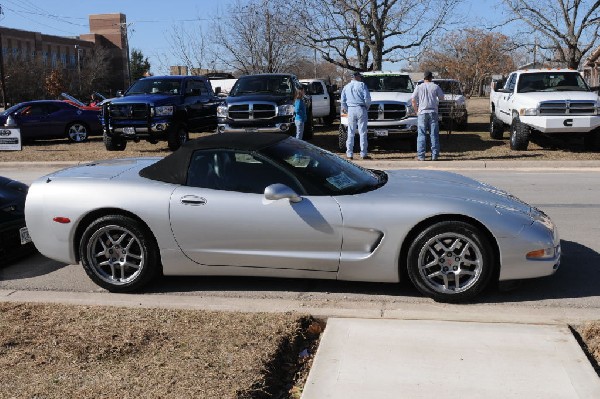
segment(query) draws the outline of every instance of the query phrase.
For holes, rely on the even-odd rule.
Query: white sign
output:
[[[18,151],[22,150],[22,144],[21,140],[20,129],[16,128],[6,128],[0,127],[0,151]]]

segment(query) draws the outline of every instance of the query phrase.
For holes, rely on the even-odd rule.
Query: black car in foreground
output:
[[[18,258],[25,256],[33,252],[35,248],[30,237],[25,223],[24,210],[26,197],[28,190],[28,185],[8,178],[0,176],[0,266],[4,266]]]

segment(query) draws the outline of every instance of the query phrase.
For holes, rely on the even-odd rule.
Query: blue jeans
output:
[[[431,113],[426,113],[418,114],[418,126],[417,149],[417,157],[420,159],[425,159],[427,134],[429,134],[431,143],[431,149],[432,159],[437,159],[439,156],[440,147],[439,146],[439,126],[438,113],[433,112]]]
[[[304,126],[304,122],[300,120],[295,120],[296,130],[296,138],[301,140],[303,137]]]
[[[346,154],[349,158],[353,155],[354,141],[357,127],[360,139],[360,154],[362,158],[367,155],[368,146],[367,133],[368,113],[366,107],[353,106],[348,108],[348,132],[346,144]]]

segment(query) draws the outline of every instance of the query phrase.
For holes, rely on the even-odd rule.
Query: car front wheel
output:
[[[468,223],[456,221],[443,221],[435,224],[425,229],[415,240],[409,249],[408,258],[408,274],[411,281],[419,291],[437,301],[446,302],[459,302],[469,300],[479,294],[489,283],[494,273],[495,267],[494,253],[487,237],[476,227]]]
[[[87,140],[89,135],[88,131],[89,131],[88,127],[84,123],[75,122],[67,126],[66,130],[69,141],[74,142],[83,142]]]
[[[128,292],[137,290],[144,286],[156,276],[159,270],[159,259],[154,238],[145,226],[135,219],[120,215],[109,215],[97,219],[86,228],[80,240],[79,253],[82,264],[89,277],[98,285],[112,292]]]

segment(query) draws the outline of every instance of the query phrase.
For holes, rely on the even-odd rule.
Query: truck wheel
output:
[[[596,129],[596,130],[591,131],[584,136],[584,146],[586,150],[591,151],[595,151],[600,150],[600,130]]]
[[[348,134],[347,127],[340,123],[339,127],[338,138],[338,149],[341,151],[345,152],[346,150],[346,143]]]
[[[511,126],[510,142],[510,146],[512,150],[521,151],[526,151],[529,143],[530,130],[528,126],[520,122],[518,116],[514,116]]]
[[[493,112],[490,116],[490,137],[493,139],[499,140],[503,139],[504,127],[503,123],[496,117],[494,113]]]
[[[189,140],[189,134],[185,125],[183,124],[177,124],[168,134],[168,146],[171,151],[175,151],[184,143]]]
[[[104,133],[103,137],[103,141],[107,150],[110,151],[124,151],[127,143],[126,140],[120,137],[116,137],[110,136],[106,133]]]

